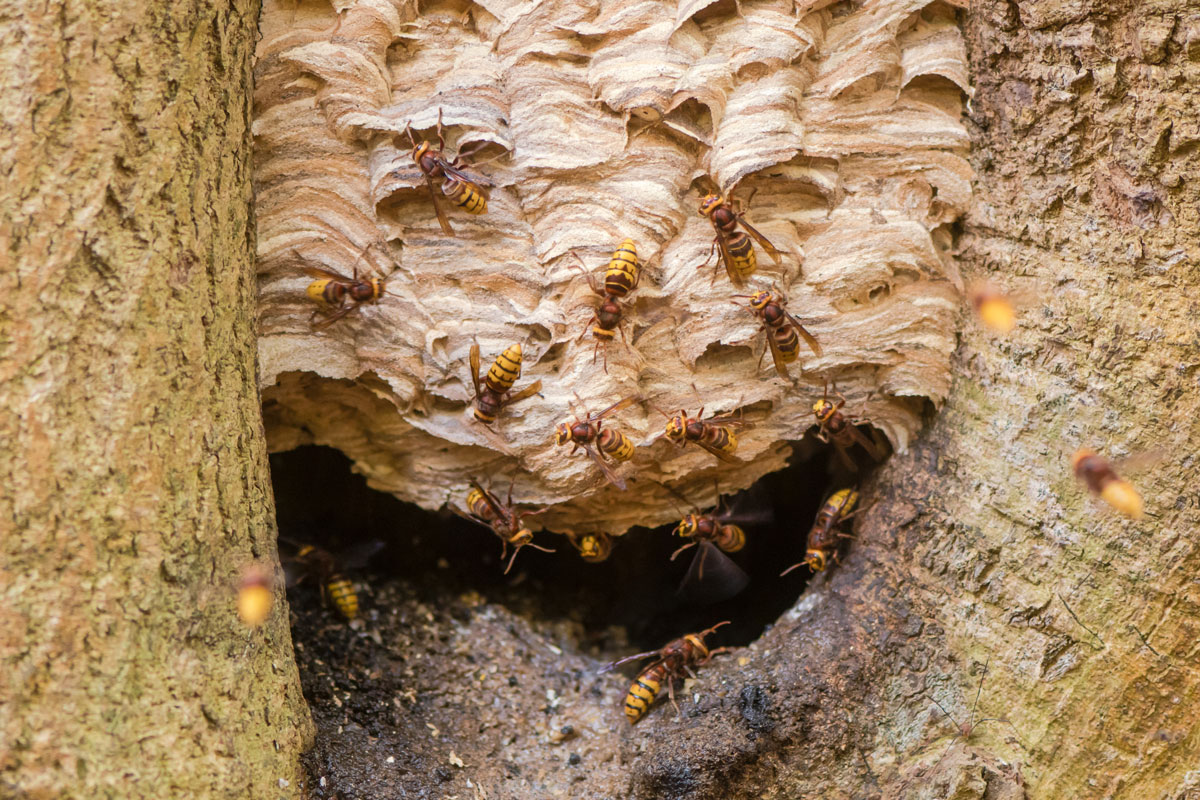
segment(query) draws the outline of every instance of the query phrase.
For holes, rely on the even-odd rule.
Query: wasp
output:
[[[442,112],[439,108],[437,127],[438,148],[434,149],[428,141],[417,142],[411,130],[411,124],[407,124],[405,130],[412,144],[412,158],[423,174],[441,227],[446,235],[453,237],[454,233],[435,187],[435,181],[440,182],[442,194],[466,212],[475,215],[486,214],[488,196],[484,186],[485,182],[462,171],[465,155],[461,150],[452,162],[444,157],[445,144],[443,132]],[[476,150],[487,145],[482,142]]]
[[[590,563],[599,563],[608,559],[612,552],[614,541],[610,535],[603,533],[591,533],[578,536],[570,536],[571,543],[579,552],[582,559]]]
[[[661,649],[629,656],[607,665],[607,670],[628,662],[653,657],[657,658],[637,675],[626,694],[623,705],[625,714],[631,724],[638,722],[647,712],[661,691],[663,683],[667,685],[669,697],[678,714],[679,708],[675,701],[674,690],[675,681],[693,673],[691,667],[704,665],[714,656],[729,649],[724,647],[710,650],[705,643],[705,638],[729,622],[725,620],[704,631],[686,635],[669,643]]]
[[[1010,297],[992,288],[983,285],[973,288],[970,294],[970,303],[983,325],[1000,334],[1008,334],[1016,327],[1017,315],[1015,305]]]
[[[838,554],[839,539],[848,537],[838,531],[839,525],[848,520],[855,513],[854,508],[859,498],[858,492],[852,489],[842,489],[829,496],[818,511],[815,521],[807,536],[805,560],[794,565],[782,572],[781,576],[805,564],[815,572],[823,571],[828,565],[830,559],[841,563]]]
[[[860,445],[874,461],[881,461],[884,455],[879,446],[860,431],[840,410],[847,402],[845,397],[836,391],[836,385],[832,388],[838,400],[835,404],[829,398],[830,385],[826,381],[822,399],[813,404],[813,410],[818,422],[819,430],[817,436],[822,441],[834,443],[848,464],[853,465],[846,452],[856,444]]]
[[[763,248],[777,265],[781,263],[780,253],[765,237],[744,219],[745,213],[741,208],[741,203],[716,192],[705,194],[700,203],[699,213],[709,219],[716,234],[710,249],[709,260],[719,250],[719,261],[723,263],[727,274],[734,285],[738,287],[744,286],[747,280],[757,270],[757,261],[751,237]]]
[[[372,540],[355,546],[342,555],[338,556],[326,549],[310,544],[291,543],[299,549],[291,560],[302,568],[302,572],[289,581],[290,585],[298,583],[307,575],[312,575],[320,583],[322,596],[328,598],[344,618],[349,621],[356,619],[359,613],[359,597],[353,581],[346,575],[345,570],[363,567],[373,554],[383,547],[384,543],[378,540]]]
[[[689,417],[683,408],[671,415],[657,408],[668,419],[663,436],[680,447],[691,441],[721,460],[731,463],[743,463],[734,455],[739,445],[734,429],[750,427],[748,423],[739,418],[728,414],[718,415],[702,420],[704,408],[702,407],[695,417]]]
[[[531,530],[522,524],[525,518],[545,513],[545,508],[534,511],[519,511],[512,505],[512,484],[510,484],[507,501],[503,503],[491,492],[472,480],[470,484],[471,488],[466,501],[468,512],[465,517],[489,528],[500,538],[502,545],[501,559],[505,559],[509,545],[513,546],[513,553],[506,566],[504,574],[509,572],[520,549],[526,546],[545,552],[556,551],[532,543],[533,534]]]
[[[711,603],[736,595],[748,584],[749,578],[743,570],[725,554],[741,551],[746,543],[746,535],[743,529],[733,521],[730,509],[722,509],[724,500],[717,490],[717,506],[706,513],[696,509],[682,517],[673,532],[677,536],[691,540],[676,550],[671,556],[672,562],[684,551],[694,547],[698,548],[676,594],[690,601]],[[669,487],[665,487],[673,494],[680,496]]]
[[[1121,478],[1110,462],[1090,449],[1083,448],[1077,451],[1072,457],[1071,462],[1076,477],[1085,483],[1089,490],[1097,495],[1115,509],[1131,519],[1141,519],[1143,515],[1143,500],[1139,492],[1127,481]]]
[[[630,460],[634,454],[634,445],[624,434],[612,428],[602,428],[602,419],[629,406],[638,400],[635,395],[623,399],[596,413],[587,416],[581,421],[577,415],[572,423],[565,422],[557,424],[554,439],[556,445],[573,444],[572,454],[581,447],[589,455],[612,484],[622,490],[627,489],[624,480],[618,477],[606,461],[621,463]]]
[[[521,376],[522,350],[520,343],[511,345],[500,354],[488,370],[483,380],[480,379],[480,348],[476,343],[471,346],[469,358],[475,393],[474,417],[479,421],[489,425],[494,422],[499,411],[505,406],[513,404],[541,392],[542,382],[539,380],[517,393],[509,394],[515,380]]]
[[[624,309],[619,301],[636,288],[640,278],[640,269],[634,241],[627,237],[613,254],[605,271],[603,286],[599,285],[592,274],[584,270],[584,274],[589,286],[594,293],[602,298],[580,336],[580,342],[590,331],[596,342],[593,354],[593,364],[601,345],[611,343],[618,330],[628,346],[624,331],[620,326]],[[604,368],[607,373],[607,346],[605,352]],[[573,253],[578,260],[578,255]]]
[[[305,273],[316,279],[306,288],[306,294],[324,308],[313,313],[313,330],[323,330],[368,303],[376,303],[384,292],[384,281],[376,277],[360,278],[356,262],[352,279],[328,268],[310,265],[303,268]],[[317,321],[323,310],[327,316]]]
[[[270,573],[260,565],[252,565],[243,571],[237,594],[237,609],[239,617],[248,627],[257,627],[265,621],[273,604],[273,593]]]
[[[803,325],[786,310],[786,299],[780,294],[767,291],[760,291],[750,295],[734,295],[747,298],[749,309],[760,319],[763,324],[777,374],[786,379],[790,377],[786,365],[795,361],[799,354],[799,338],[801,337],[816,356],[822,356],[822,350],[819,343]]]

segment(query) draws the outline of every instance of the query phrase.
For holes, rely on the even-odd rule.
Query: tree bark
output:
[[[265,625],[252,631],[238,622],[234,601],[239,573],[256,559],[277,566],[273,509],[255,381],[253,248],[255,235],[250,205],[250,68],[259,6],[254,2],[117,3],[65,0],[37,4],[5,2],[0,70],[6,87],[0,139],[0,243],[7,267],[0,273],[0,431],[7,445],[0,453],[3,615],[0,644],[0,795],[26,797],[298,796],[300,752],[312,729],[298,684],[285,607],[279,601]]]

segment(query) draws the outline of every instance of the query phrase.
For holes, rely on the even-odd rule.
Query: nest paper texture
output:
[[[549,511],[540,521],[550,531],[622,533],[632,525],[667,522],[679,513],[663,482],[701,505],[712,501],[714,475],[723,491],[741,488],[785,463],[791,445],[815,424],[811,406],[828,378],[850,399],[845,410],[879,428],[900,451],[920,425],[926,400],[939,405],[948,391],[961,288],[950,250],[949,226],[968,206],[971,179],[961,112],[967,87],[965,53],[953,3],[889,0],[856,3],[702,0],[547,0],[418,5],[400,0],[319,3],[266,2],[256,71],[256,192],[261,303],[261,379],[269,439],[275,451],[313,442],[342,449],[373,486],[428,508],[463,504],[470,478]],[[713,228],[697,211],[704,175],[738,198],[750,197],[746,217],[784,253],[779,267],[758,248],[759,269],[749,288],[779,288],[825,350],[820,359],[803,347],[788,382],[774,375],[757,318],[731,301],[737,290],[708,264]],[[472,217],[448,205],[454,238],[442,233],[403,129],[431,141],[440,110],[450,157],[464,146],[484,145],[467,170],[491,183],[488,213]],[[625,309],[626,348],[619,337],[608,349],[607,371],[593,357],[593,339],[578,340],[596,303],[571,251],[598,273],[626,236],[647,266]],[[647,399],[610,419],[637,445],[636,457],[617,471],[630,482],[624,493],[607,484],[588,457],[552,443],[553,426],[572,417],[572,404],[594,412],[629,394]],[[515,388],[542,379],[543,395],[504,409],[491,429],[472,420],[471,342],[480,344],[485,368],[510,343],[524,345],[524,373]],[[722,464],[704,450],[659,439],[666,419],[654,408],[699,410],[740,411],[754,427],[739,434],[742,465]],[[305,265],[386,278],[386,295],[324,330],[313,331]]]

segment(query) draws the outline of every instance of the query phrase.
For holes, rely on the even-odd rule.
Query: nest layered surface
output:
[[[266,2],[256,69],[256,192],[261,300],[261,376],[269,440],[274,451],[309,443],[333,445],[350,456],[372,486],[427,508],[463,504],[471,478],[550,510],[540,521],[551,530],[622,532],[634,525],[663,523],[679,513],[663,483],[700,503],[712,499],[714,475],[726,492],[783,466],[794,442],[814,425],[812,405],[829,379],[850,399],[846,411],[880,429],[900,451],[920,425],[922,410],[945,399],[960,296],[948,227],[968,205],[971,177],[961,116],[966,59],[953,5],[940,2],[659,2],[416,3],[365,0],[355,3]],[[445,123],[448,155],[481,145],[469,170],[491,185],[487,215],[449,214],[456,236],[442,233],[404,128],[432,141],[439,111]],[[741,292],[711,268],[712,225],[696,212],[705,177],[749,203],[746,216],[783,254],[778,266],[758,250],[759,271]],[[578,271],[576,256],[598,271],[623,238],[633,238],[646,269],[625,306],[625,337],[608,346],[606,372],[584,330],[598,300]],[[645,399],[610,420],[637,445],[634,460],[618,469],[630,484],[624,493],[604,481],[590,459],[553,444],[554,425],[632,394]],[[542,395],[505,409],[490,429],[474,421],[468,351],[477,340],[486,365],[510,343],[525,347],[523,385],[541,379]],[[732,295],[776,288],[824,348],[819,358],[803,346],[787,380],[774,375],[758,320]],[[681,449],[660,438],[665,421],[659,409],[740,412],[754,427],[739,432],[741,464],[723,464],[694,445]],[[322,330],[313,330],[306,266],[387,279],[384,297]]]

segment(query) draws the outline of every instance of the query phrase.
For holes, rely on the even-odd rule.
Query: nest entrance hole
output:
[[[598,658],[618,657],[634,650],[654,650],[671,639],[727,619],[732,623],[721,630],[719,645],[748,645],[795,603],[809,579],[808,569],[800,568],[781,578],[783,568],[803,559],[804,540],[823,499],[834,490],[859,483],[868,464],[860,462],[858,475],[846,468],[831,447],[808,437],[796,443],[790,467],[765,477],[749,490],[730,497],[735,523],[740,513],[767,517],[741,524],[747,535],[746,548],[732,556],[750,578],[747,588],[732,598],[705,605],[683,602],[676,593],[693,555],[687,550],[672,563],[670,556],[682,543],[669,525],[653,529],[633,529],[617,539],[610,559],[598,564],[584,562],[565,537],[541,530],[534,542],[558,550],[549,554],[525,547],[508,576],[502,573],[499,542],[489,530],[446,511],[429,512],[369,488],[344,455],[332,448],[308,446],[270,456],[280,534],[286,542],[320,545],[336,555],[352,552],[375,540],[381,543],[365,567],[347,571],[359,584],[363,614],[371,614],[374,589],[394,580],[406,583],[425,601],[437,605],[471,591],[534,621],[574,623],[581,632],[580,649]],[[306,581],[288,591],[291,604],[321,602],[315,581]],[[339,621],[335,610],[327,607],[328,623]],[[280,546],[285,562],[291,549],[287,543]],[[296,641],[305,641],[304,631],[295,630]],[[495,484],[492,489],[501,495],[506,487]]]

